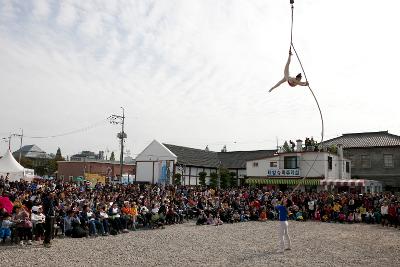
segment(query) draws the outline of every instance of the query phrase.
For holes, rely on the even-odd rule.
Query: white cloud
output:
[[[0,82],[10,98],[3,108],[7,114],[0,114],[4,129],[17,129],[24,126],[25,132],[39,135],[52,134],[80,128],[118,111],[121,105],[127,109],[127,128],[131,150],[136,153],[154,138],[179,144],[220,149],[223,142],[227,143],[229,149],[275,148],[275,136],[281,140],[320,135],[319,114],[310,92],[305,88],[289,88],[285,85],[270,94],[266,91],[282,76],[288,48],[290,23],[290,4],[264,0],[242,1],[181,0],[161,1],[82,1],[72,0],[55,2],[35,1],[30,15],[38,20],[22,19],[23,9],[8,1],[0,1],[1,22],[0,36]],[[322,2],[304,1],[295,4],[295,44],[325,115],[326,134],[331,136],[354,130],[387,130],[400,135],[400,126],[386,117],[388,113],[392,115],[398,93],[388,77],[394,77],[399,56],[393,52],[400,43],[395,35],[385,33],[396,31],[397,20],[394,12],[397,2],[378,7],[371,1],[363,1],[363,12],[358,12],[359,4],[340,1],[334,5]],[[106,146],[117,147],[115,136],[116,128],[103,127],[101,130],[55,140],[39,140],[41,146],[52,151],[59,146],[68,153],[86,149],[99,150]],[[291,73],[300,72],[300,67],[294,58]],[[7,115],[18,113],[24,115],[10,121]],[[371,20],[377,10],[381,13],[378,19]]]

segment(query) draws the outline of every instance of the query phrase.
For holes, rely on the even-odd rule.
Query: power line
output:
[[[24,135],[25,138],[38,139],[43,139],[60,137],[74,134],[90,130],[99,126],[106,123],[105,122],[109,119],[107,118],[108,119],[104,119],[86,127],[63,133],[54,135],[44,136],[28,136]]]

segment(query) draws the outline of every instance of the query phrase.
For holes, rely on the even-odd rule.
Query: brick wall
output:
[[[118,163],[100,162],[84,162],[66,161],[58,162],[58,177],[61,178],[63,177],[64,181],[69,181],[70,176],[76,177],[80,176],[84,176],[84,173],[92,173],[107,176],[108,172],[111,177],[120,176],[120,166]],[[123,174],[128,173],[131,175],[135,175],[136,171],[136,166],[133,164],[123,164]]]

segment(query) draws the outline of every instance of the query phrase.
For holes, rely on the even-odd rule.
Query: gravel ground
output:
[[[400,266],[400,229],[384,228],[377,225],[353,224],[337,224],[310,222],[289,222],[289,232],[292,242],[292,250],[281,253],[276,253],[278,222],[253,222],[233,224],[218,226],[196,226],[191,222],[180,225],[167,226],[165,229],[143,230],[115,236],[75,239],[67,238],[54,240],[51,248],[45,248],[37,243],[31,246],[0,246],[0,266],[114,266],[118,265],[129,266],[255,266]]]

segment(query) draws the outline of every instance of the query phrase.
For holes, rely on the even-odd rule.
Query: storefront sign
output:
[[[269,169],[268,172],[268,176],[279,176],[277,177],[284,176],[289,176],[293,177],[300,176],[300,170],[298,169]]]

